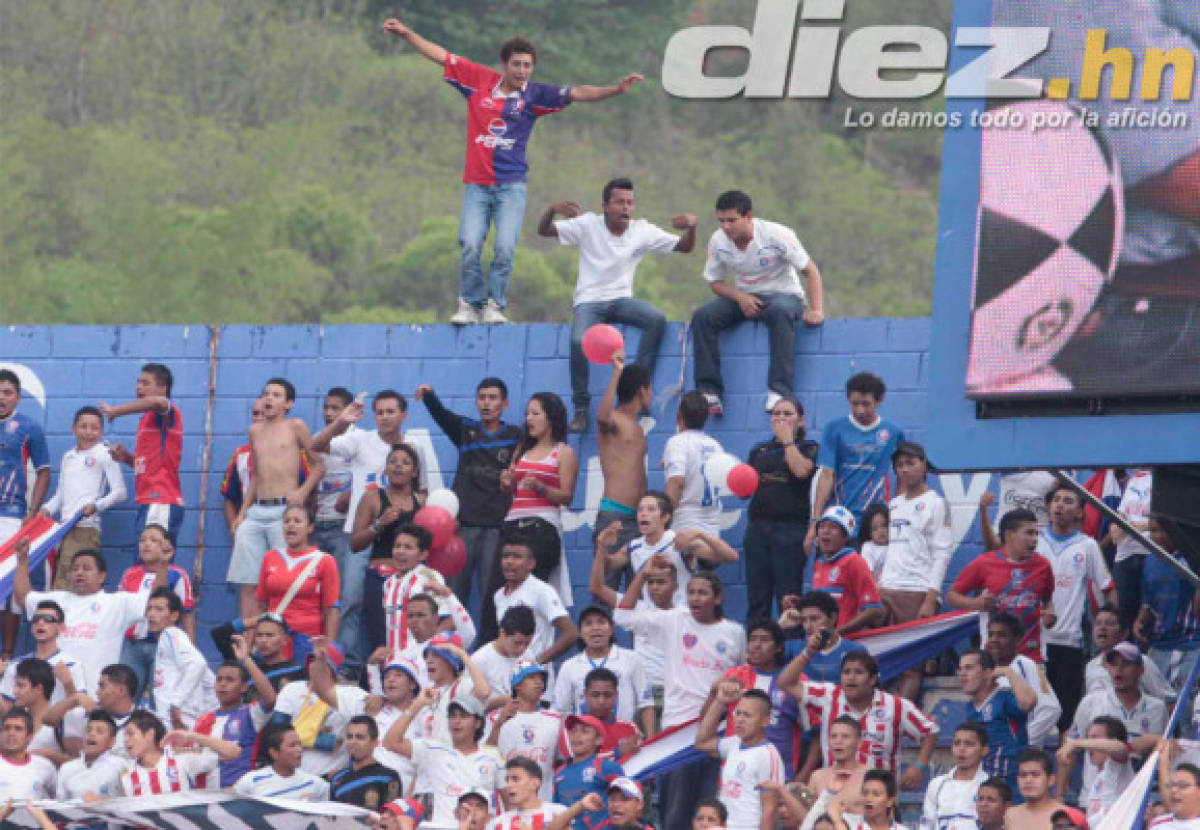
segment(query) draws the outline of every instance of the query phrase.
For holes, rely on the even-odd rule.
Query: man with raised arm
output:
[[[459,240],[461,251],[459,308],[450,321],[456,324],[505,323],[506,291],[524,216],[527,172],[526,146],[537,118],[560,111],[573,102],[600,101],[629,91],[643,76],[629,73],[616,84],[603,86],[564,86],[530,81],[538,58],[535,46],[523,36],[510,38],[500,46],[501,72],[474,63],[422,37],[397,18],[386,20],[383,30],[408,41],[418,53],[443,66],[443,78],[467,98],[468,109],[463,208],[460,221]],[[493,259],[486,284],[481,267],[482,249],[492,223],[496,228]]]
[[[579,248],[579,274],[575,292],[571,338],[570,369],[574,406],[570,430],[579,433],[586,431],[588,418],[588,362],[581,347],[584,334],[594,325],[604,323],[623,323],[641,330],[636,363],[652,377],[666,322],[665,316],[650,303],[632,297],[636,266],[647,253],[689,253],[694,249],[697,220],[695,214],[679,214],[671,218],[671,227],[685,232],[682,237],[667,232],[643,219],[632,219],[635,206],[634,184],[629,178],[620,177],[607,182],[602,193],[602,214],[584,212],[578,203],[571,201],[554,202],[543,214],[538,224],[538,235],[559,239],[560,244]]]

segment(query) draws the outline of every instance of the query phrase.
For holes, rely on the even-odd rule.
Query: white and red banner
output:
[[[82,517],[82,513],[78,512],[70,518],[60,523],[43,514],[39,514],[23,525],[17,533],[0,546],[0,604],[6,604],[13,590],[13,578],[17,565],[17,556],[16,549],[21,540],[28,540],[30,545],[29,558],[29,568],[31,573],[43,564],[64,538]]]

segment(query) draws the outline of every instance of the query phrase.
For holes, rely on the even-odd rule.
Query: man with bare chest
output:
[[[636,506],[647,488],[646,460],[647,440],[638,419],[652,402],[651,376],[648,370],[637,364],[626,367],[624,350],[618,350],[612,357],[614,371],[597,413],[597,444],[604,484],[603,494],[593,526],[593,545],[599,532],[614,522],[619,522],[622,528],[611,552],[621,549],[639,534],[636,516]],[[619,572],[610,577],[610,585],[615,588],[620,584]]]
[[[233,527],[234,545],[226,580],[239,586],[239,599],[243,617],[255,615],[254,590],[258,580],[262,561],[268,550],[285,548],[281,519],[288,506],[303,506],[325,471],[319,456],[311,450],[311,434],[303,420],[287,418],[295,399],[295,388],[287,379],[273,378],[266,383],[261,399],[264,418],[250,427],[251,469],[250,484]],[[301,454],[307,455],[309,474],[299,487]]]

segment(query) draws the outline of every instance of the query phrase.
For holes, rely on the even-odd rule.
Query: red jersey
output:
[[[463,181],[468,184],[491,185],[526,181],[527,172],[526,147],[536,119],[541,116],[560,111],[570,104],[570,87],[529,81],[522,90],[505,95],[498,90],[502,77],[497,71],[448,53],[444,65],[444,79],[467,99],[468,111],[466,155]]]
[[[1043,662],[1041,617],[1043,604],[1050,601],[1054,593],[1055,580],[1051,564],[1044,556],[1035,553],[1030,558],[1018,563],[1009,559],[1001,549],[980,555],[958,575],[951,587],[955,592],[966,594],[986,590],[997,599],[997,610],[1011,613],[1019,619],[1024,627],[1025,634],[1018,646],[1018,652],[1038,662]],[[981,615],[981,630],[986,641],[986,615]]]
[[[283,613],[284,620],[292,631],[311,636],[319,636],[325,633],[323,629],[324,610],[340,606],[340,582],[336,562],[332,556],[314,547],[297,554],[271,549],[264,557],[255,594],[256,598],[273,611],[296,580],[314,557],[319,558],[316,567],[309,574]]]
[[[813,589],[829,594],[837,600],[839,607],[838,628],[845,626],[863,610],[881,606],[880,596],[870,567],[859,553],[849,548],[845,548],[828,558],[820,554],[814,559]]]
[[[182,454],[183,421],[181,412],[174,403],[170,403],[168,412],[146,411],[138,422],[135,437],[134,465],[135,485],[135,501],[139,504],[162,504],[183,505],[179,476]]]

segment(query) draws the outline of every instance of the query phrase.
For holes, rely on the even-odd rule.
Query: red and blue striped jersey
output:
[[[498,88],[502,77],[500,73],[456,55],[448,54],[444,64],[444,79],[468,100],[467,141],[463,181],[468,184],[490,185],[525,182],[527,173],[526,147],[536,119],[563,109],[570,103],[570,87],[529,81],[523,89],[505,96]]]

